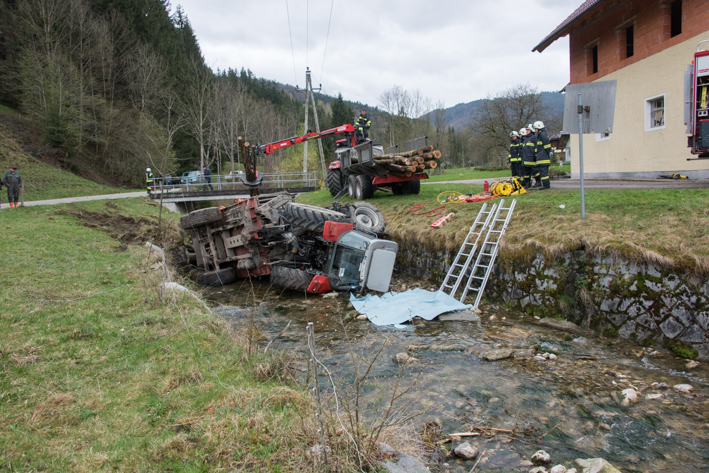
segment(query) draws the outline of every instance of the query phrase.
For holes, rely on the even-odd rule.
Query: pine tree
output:
[[[343,99],[341,92],[336,99],[332,101],[331,105],[332,115],[332,122],[333,126],[339,126],[343,124],[349,123],[353,123],[354,118],[353,113],[351,107],[347,105]]]

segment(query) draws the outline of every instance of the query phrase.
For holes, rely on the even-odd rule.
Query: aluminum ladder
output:
[[[507,228],[516,204],[516,199],[513,199],[510,207],[504,207],[504,199],[500,201],[493,218],[488,227],[486,235],[468,279],[467,283],[463,291],[460,301],[464,302],[466,297],[469,292],[475,293],[475,300],[473,304],[473,308],[477,308],[481,300],[483,292],[490,274],[499,249],[499,243]]]
[[[453,262],[439,290],[453,297],[459,291],[460,284],[474,259],[481,236],[490,223],[497,208],[497,204],[493,204],[489,211],[487,209],[488,204],[484,203],[479,212],[474,222],[470,228],[465,240]]]

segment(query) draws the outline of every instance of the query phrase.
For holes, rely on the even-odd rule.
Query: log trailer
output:
[[[692,63],[685,74],[685,122],[687,126],[688,140],[688,147],[691,148],[691,153],[699,157],[690,159],[709,158],[709,50],[701,50],[702,44],[709,45],[709,40],[699,42]]]
[[[255,169],[256,155],[270,154],[281,148],[337,132],[354,132],[351,124],[318,134],[310,133],[303,136],[264,145],[250,146],[239,138],[239,147],[246,171],[241,181],[251,188],[251,197],[243,199],[228,207],[213,207],[196,210],[181,218],[180,225],[191,237],[194,254],[194,266],[190,273],[192,279],[206,285],[222,285],[234,282],[239,278],[268,277],[273,285],[299,291],[321,293],[333,290],[371,290],[383,292],[388,291],[398,247],[397,243],[387,240],[383,215],[374,205],[364,202],[345,204],[333,202],[327,209],[293,202],[293,195],[286,193],[259,195],[260,178]]]

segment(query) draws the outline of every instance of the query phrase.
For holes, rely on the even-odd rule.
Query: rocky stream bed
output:
[[[353,313],[346,294],[323,296],[278,291],[262,281],[251,284],[242,282],[210,291],[208,298],[226,320],[236,328],[251,324],[268,340],[290,325],[273,344],[273,348],[292,352],[305,365],[307,322],[313,322],[320,360],[330,368],[336,380],[352,376],[351,349],[365,357],[384,347],[370,374],[367,389],[375,407],[397,381],[411,389],[400,401],[401,415],[420,414],[411,421],[417,434],[408,439],[430,439],[431,425],[436,432],[432,448],[423,444],[409,449],[428,464],[431,471],[469,472],[477,462],[476,472],[528,472],[536,468],[531,456],[541,448],[551,455],[551,462],[541,466],[548,469],[560,463],[570,469],[575,458],[603,458],[623,472],[660,472],[709,471],[709,362],[690,362],[665,349],[645,348],[631,341],[601,337],[590,331],[544,325],[536,317],[494,305],[483,306],[480,314],[468,313],[465,320],[414,320],[403,328],[377,327]],[[475,459],[465,460],[450,451],[466,441],[479,452]],[[471,431],[481,435],[448,439],[445,434]],[[328,377],[320,376],[320,385],[325,391],[333,389]],[[340,318],[346,319],[346,335]],[[364,415],[379,415],[374,411]]]

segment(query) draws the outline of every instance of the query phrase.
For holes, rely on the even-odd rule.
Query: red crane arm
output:
[[[354,134],[355,130],[354,126],[350,124],[346,124],[338,127],[327,130],[317,133],[308,133],[304,135],[285,139],[284,140],[257,146],[257,154],[264,154],[268,155],[272,154],[276,151],[284,148],[308,141],[314,139],[320,139],[326,136],[343,133],[348,134]]]

